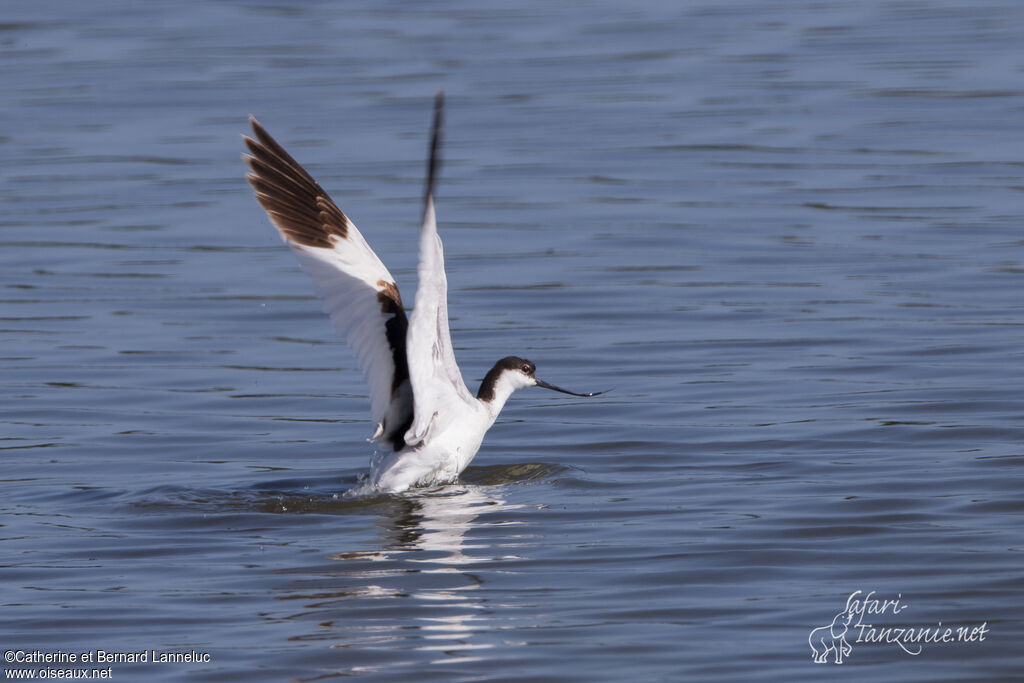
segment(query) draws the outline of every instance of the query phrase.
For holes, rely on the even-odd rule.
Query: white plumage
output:
[[[373,419],[380,423],[386,415],[391,401],[391,380],[394,370],[392,354],[387,344],[380,341],[385,334],[386,319],[376,298],[380,290],[378,282],[393,282],[392,276],[355,230],[355,226],[350,224],[349,239],[355,238],[365,249],[346,249],[350,240],[337,241],[333,249],[309,247],[290,241],[291,247],[303,269],[313,280],[315,290],[340,337],[345,339],[355,356],[369,386]]]
[[[475,398],[466,387],[452,350],[447,311],[447,286],[442,245],[436,226],[432,188],[437,174],[443,98],[440,92],[435,99],[435,113],[420,239],[419,284],[411,319],[407,319],[395,280],[354,225],[309,174],[252,117],[250,121],[256,138],[244,138],[250,154],[243,156],[251,171],[246,175],[258,199],[314,284],[315,290],[337,331],[352,349],[369,386],[372,416],[378,426],[373,436],[392,452],[374,460],[370,483],[380,491],[399,492],[414,486],[453,482],[473,458],[508,397],[517,389],[538,386],[578,396],[594,396],[604,392],[577,394],[539,380],[532,362],[511,355],[497,362],[487,374]]]

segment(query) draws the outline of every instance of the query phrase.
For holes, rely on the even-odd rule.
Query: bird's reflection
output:
[[[508,513],[526,506],[510,504],[500,496],[501,487],[456,484],[399,496],[378,497],[371,507],[378,513],[381,543],[378,549],[328,554],[332,567],[306,568],[311,577],[297,580],[302,589],[284,598],[303,600],[302,619],[315,618],[318,626],[328,628],[308,638],[332,641],[332,648],[408,648],[424,655],[424,662],[450,662],[482,659],[481,652],[494,646],[495,642],[474,642],[475,635],[494,631],[493,611],[482,591],[485,582],[474,569],[496,561],[514,560],[514,546],[527,540],[509,537],[504,528],[521,526],[523,522]],[[495,527],[503,529],[498,535],[473,533]],[[353,619],[354,612],[362,615],[362,623]]]
[[[382,519],[384,536],[391,541],[382,553],[420,551],[423,555],[405,559],[411,561],[435,566],[424,571],[446,571],[458,566],[499,558],[491,556],[489,544],[467,541],[466,534],[473,528],[481,514],[510,511],[525,507],[521,505],[510,505],[493,490],[475,486],[446,486],[411,496],[404,496],[395,501],[401,512],[390,519]],[[500,524],[516,524],[516,521],[505,519]]]

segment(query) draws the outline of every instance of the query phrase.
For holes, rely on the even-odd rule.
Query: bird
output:
[[[407,316],[394,278],[355,226],[318,183],[251,115],[249,120],[254,137],[243,135],[248,180],[260,204],[313,283],[323,308],[355,356],[369,388],[371,415],[377,426],[370,440],[379,443],[378,453],[372,458],[369,483],[373,491],[398,494],[413,488],[454,483],[478,451],[487,432],[514,391],[536,386],[574,396],[593,397],[607,392],[576,393],[538,379],[534,362],[513,355],[498,360],[484,377],[475,396],[468,390],[454,356],[448,320],[447,286],[442,243],[437,230],[433,193],[439,170],[444,94],[439,91],[435,96],[419,242],[418,286],[411,315]]]

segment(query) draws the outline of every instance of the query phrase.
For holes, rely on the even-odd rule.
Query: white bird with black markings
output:
[[[443,96],[437,93],[435,107],[419,249],[419,285],[411,318],[407,318],[395,280],[358,230],[307,171],[284,150],[253,117],[249,119],[256,139],[243,136],[249,153],[243,156],[250,170],[246,176],[258,200],[313,282],[317,293],[338,334],[345,339],[355,355],[369,387],[372,416],[377,425],[373,438],[391,450],[373,461],[370,484],[381,492],[401,492],[413,487],[453,482],[469,464],[511,393],[518,389],[537,386],[585,398],[605,392],[575,393],[537,379],[533,362],[511,355],[500,360],[487,372],[475,397],[467,389],[453,354],[447,311],[447,286],[441,241],[436,228],[433,193],[437,173]]]

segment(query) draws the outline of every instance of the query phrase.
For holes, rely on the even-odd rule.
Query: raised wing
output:
[[[412,419],[413,405],[406,351],[407,318],[394,279],[353,224],[312,177],[266,131],[254,118],[249,118],[256,139],[243,136],[250,154],[243,156],[251,171],[246,177],[272,222],[295,253],[303,269],[312,278],[316,291],[338,334],[344,338],[356,357],[370,389],[371,412],[378,425],[374,438],[381,436],[397,451],[404,447],[403,436]]]
[[[466,386],[456,362],[451,342],[447,309],[447,287],[442,244],[437,232],[433,198],[433,189],[438,163],[443,95],[439,92],[435,99],[435,107],[423,220],[420,237],[419,283],[407,338],[407,351],[411,384],[416,397],[412,424],[405,436],[406,443],[413,445],[424,440],[436,420],[456,419],[457,409],[443,415],[445,406],[455,407],[457,403],[472,404],[474,400]]]

